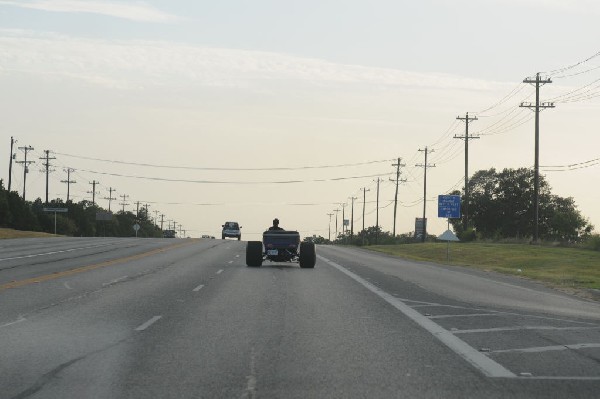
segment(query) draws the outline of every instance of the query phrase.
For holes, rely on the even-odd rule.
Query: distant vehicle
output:
[[[208,235],[202,235],[201,238],[206,239],[212,238]]]
[[[176,231],[174,230],[164,230],[163,233],[163,238],[176,238]]]
[[[241,241],[241,230],[239,230],[243,227],[241,226],[236,222],[225,222],[225,223],[222,227],[222,239],[224,239],[228,237],[231,238],[236,238]]]
[[[296,231],[272,230],[263,232],[263,241],[249,241],[247,245],[246,254],[246,262],[248,267],[260,267],[265,259],[274,262],[298,262],[301,268],[314,268],[316,261],[316,251],[314,242],[300,242],[300,234]]]

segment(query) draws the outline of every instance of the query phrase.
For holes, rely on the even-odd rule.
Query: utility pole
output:
[[[392,166],[395,166],[397,170],[396,171],[396,178],[395,180],[391,179],[389,180],[393,182],[395,181],[396,187],[395,192],[394,209],[393,232],[393,237],[397,236],[396,235],[396,228],[397,210],[398,194],[399,184],[402,182],[406,182],[406,180],[404,179],[400,179],[401,173],[400,167],[405,167],[406,165],[401,163],[401,158],[399,157],[396,164],[392,164]]]
[[[427,187],[427,168],[435,167],[435,164],[431,165],[427,163],[428,153],[434,151],[433,149],[429,150],[426,146],[424,150],[419,149],[420,152],[424,152],[425,160],[424,164],[418,164],[414,166],[419,167],[424,167],[424,189],[423,212],[423,227],[422,242],[425,242],[427,234],[426,219],[426,209]]]
[[[29,161],[27,160],[27,156],[28,152],[33,150],[35,149],[31,146],[26,146],[22,147],[18,147],[18,149],[22,150],[24,153],[24,161],[16,161],[16,163],[18,163],[23,164],[24,168],[23,189],[23,199],[25,202],[26,190],[26,178],[27,174],[29,171],[28,165],[36,162],[34,161]]]
[[[340,210],[341,209],[335,209],[332,211],[336,213],[336,223],[335,225],[336,229],[335,240],[337,240],[338,236],[338,214]]]
[[[352,202],[351,209],[351,238],[353,238],[353,230],[354,212],[354,201],[358,198],[356,197],[349,197],[349,200],[350,198]]]
[[[16,157],[16,155],[14,152],[13,147],[17,140],[14,140],[13,136],[11,136],[11,146],[9,164],[9,170],[8,189],[9,194],[11,190],[12,176],[12,165],[13,161]]]
[[[329,217],[329,224],[328,235],[328,239],[331,243],[331,218],[333,215],[333,213],[329,213],[327,214]]]
[[[469,184],[468,164],[469,156],[469,140],[474,139],[479,139],[479,136],[469,136],[469,122],[478,120],[478,117],[469,117],[468,112],[464,118],[459,116],[455,119],[465,121],[465,136],[455,136],[453,138],[464,139],[465,143],[465,176],[464,180],[465,188],[465,197],[463,207],[462,207],[464,216],[463,223],[463,230],[467,230],[468,226],[469,204],[470,195]]]
[[[136,218],[140,219],[139,218],[139,211],[140,201],[136,201]]]
[[[158,222],[158,214],[161,213],[157,210],[152,211],[154,212],[155,216],[153,222],[153,223],[155,226]]]
[[[66,172],[67,172],[67,180],[62,180],[60,181],[67,184],[67,197],[66,202],[68,203],[70,199],[70,184],[72,183],[76,183],[76,181],[71,180],[70,177],[71,172],[74,172],[75,170],[76,169],[68,168],[63,170]]]
[[[175,230],[177,230],[176,225],[177,222],[175,221],[173,221],[173,230],[177,231]]]
[[[363,202],[362,221],[362,243],[364,246],[365,242],[365,238],[366,234],[365,227],[365,218],[366,198],[366,192],[371,190],[364,187],[360,189],[363,191]]]
[[[365,231],[365,214],[366,196],[366,192],[370,191],[370,189],[368,189],[365,187],[361,188],[361,190],[362,192],[363,190],[363,203],[362,222],[362,230]]]
[[[123,195],[118,196],[122,198],[122,202],[119,204],[123,206],[122,211],[123,214],[125,214],[125,206],[128,205],[129,205],[126,201],[129,196],[130,195],[123,194]]]
[[[50,164],[50,160],[57,159],[54,157],[49,157],[49,150],[44,150],[45,156],[45,157],[38,158],[41,160],[45,160],[45,163],[43,163],[44,168],[45,166],[46,181],[45,202],[47,206],[49,202],[48,195],[49,197],[49,180]]]
[[[376,226],[375,235],[376,233],[375,240],[375,244],[378,244],[379,226],[379,222],[378,224],[379,218],[379,191],[380,183],[382,180],[378,177],[376,181],[377,185],[376,205]]]
[[[161,215],[161,226],[160,228],[162,232],[163,230],[164,216],[166,215],[162,214]]]
[[[116,200],[117,199],[112,197],[113,192],[116,192],[116,189],[114,189],[111,187],[109,187],[109,197],[105,197],[103,198],[109,201],[108,211],[111,212],[111,204],[112,200]]]
[[[348,204],[346,203],[341,204],[340,205],[342,208],[342,234],[344,237],[345,239],[345,233],[346,229],[345,222],[345,208]]]
[[[535,151],[534,174],[534,243],[537,244],[539,240],[539,117],[540,109],[555,108],[554,103],[550,102],[546,102],[540,103],[539,92],[540,86],[552,82],[550,78],[544,79],[540,79],[540,75],[539,71],[536,75],[535,79],[529,78],[524,79],[523,83],[535,84],[536,90],[536,100],[535,104],[522,102],[520,106],[521,107],[532,109],[535,111]]]
[[[148,222],[149,219],[149,212],[148,207],[150,206],[149,204],[145,204],[143,208],[145,209],[145,217]]]
[[[92,194],[92,205],[95,206],[95,201],[96,189],[96,185],[100,183],[94,180],[93,181],[88,184],[90,184],[94,187],[93,188],[91,192],[87,192]]]

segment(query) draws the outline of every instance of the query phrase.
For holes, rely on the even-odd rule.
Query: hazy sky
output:
[[[376,177],[381,177],[379,222],[384,230],[392,231],[395,160],[402,157],[404,185],[400,185],[397,232],[411,232],[423,206],[423,169],[414,165],[424,162],[422,148],[434,149],[427,162],[437,166],[428,170],[427,209],[430,233],[439,234],[446,229],[446,220],[437,218],[437,195],[462,187],[464,172],[464,142],[452,136],[464,134],[464,123],[454,119],[467,113],[480,119],[470,124],[470,133],[483,135],[470,143],[470,170],[532,167],[534,159],[534,113],[518,105],[523,101],[534,101],[534,87],[521,81],[540,72],[554,82],[541,88],[541,98],[557,105],[541,114],[541,164],[555,194],[574,197],[582,213],[600,230],[599,185],[600,56],[586,60],[598,53],[600,2],[589,0],[560,0],[288,1],[105,1],[58,0],[0,1],[0,126],[4,151],[0,151],[0,175],[7,183],[10,136],[17,138],[19,146],[32,145],[29,159],[36,161],[27,177],[27,199],[44,198],[45,181],[40,158],[45,150],[52,150],[54,171],[50,176],[50,198],[66,198],[66,167],[75,168],[71,193],[75,200],[91,199],[91,181],[99,181],[97,202],[106,208],[109,187],[126,196],[127,210],[134,210],[136,201],[150,204],[150,211],[182,224],[190,236],[219,235],[222,222],[239,221],[245,239],[255,239],[278,216],[283,227],[328,237],[329,214],[346,202],[345,217],[351,219],[350,197],[357,197],[354,204],[355,231],[362,228],[363,191],[366,187],[365,226],[376,225]],[[13,169],[13,189],[23,192],[23,168],[17,164]],[[122,209],[120,197],[110,208]],[[341,231],[343,211],[339,212],[338,227]],[[23,160],[23,151],[17,150],[17,160]],[[330,226],[335,232],[335,215]]]

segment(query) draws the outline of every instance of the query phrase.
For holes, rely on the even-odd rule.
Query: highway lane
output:
[[[52,278],[0,290],[0,344],[3,348],[0,366],[0,397],[12,398],[265,397],[596,397],[600,384],[599,338],[600,326],[596,305],[565,296],[567,303],[554,313],[543,304],[545,295],[553,301],[558,293],[502,277],[399,260],[354,249],[320,247],[317,268],[306,270],[290,264],[266,264],[261,268],[247,268],[244,263],[245,242],[210,240],[125,240],[113,244],[117,249],[111,259],[98,247],[98,259],[92,255],[54,262]],[[462,279],[448,273],[462,273],[462,278],[483,284],[495,296],[502,297],[500,287],[510,288],[509,295],[519,287],[542,303],[530,307],[514,306],[515,298],[486,300],[484,295],[447,288],[441,292],[436,288]],[[428,286],[419,272],[427,268],[437,268],[435,286]],[[45,272],[44,265],[30,266],[26,259],[10,270],[0,270],[0,279],[24,266]],[[82,268],[111,261],[93,269]],[[80,269],[76,274],[59,273]],[[566,309],[577,303],[571,314]],[[174,243],[183,245],[168,249]]]

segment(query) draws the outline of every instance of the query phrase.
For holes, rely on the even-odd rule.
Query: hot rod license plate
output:
[[[274,255],[274,256],[278,255],[278,250],[276,249],[270,249],[272,250],[267,250],[267,255]]]

